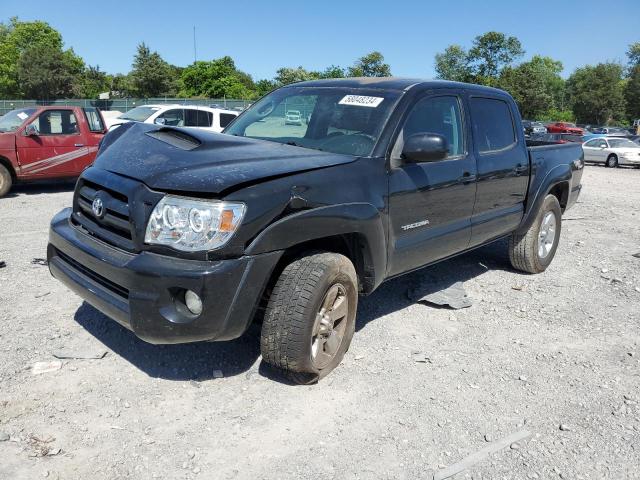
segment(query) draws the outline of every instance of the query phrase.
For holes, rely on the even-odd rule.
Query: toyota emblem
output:
[[[101,198],[97,197],[93,199],[92,206],[92,211],[95,216],[96,217],[101,219],[104,215],[105,211],[103,202]]]

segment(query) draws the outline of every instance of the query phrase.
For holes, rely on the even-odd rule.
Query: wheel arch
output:
[[[551,194],[557,197],[561,207],[563,214],[568,204],[570,194],[571,172],[567,167],[567,170],[551,175],[554,169],[550,171],[540,184],[539,188],[536,191],[534,199],[526,212],[520,225],[515,233],[524,234],[535,220],[537,213],[541,207],[546,196]],[[562,165],[555,168],[558,169],[562,168]]]
[[[275,277],[292,259],[309,251],[328,251],[345,255],[352,261],[358,275],[360,289],[362,293],[370,293],[381,283],[386,272],[386,237],[380,213],[373,205],[364,203],[353,203],[310,209],[283,218],[275,222],[260,233],[246,248],[245,253],[250,255],[279,250],[286,251],[273,272]]]
[[[2,165],[6,167],[10,173],[13,181],[17,181],[17,174],[13,165],[9,159],[5,157],[1,156],[0,157],[0,165]]]

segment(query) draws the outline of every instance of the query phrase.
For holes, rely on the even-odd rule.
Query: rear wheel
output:
[[[261,352],[264,361],[280,370],[295,383],[304,384],[314,383],[328,374],[339,364],[348,348],[354,333],[358,298],[357,287],[357,278],[354,266],[348,258],[339,254],[324,252],[307,255],[291,262],[283,271],[276,283],[266,308],[261,337]]]
[[[529,273],[541,273],[549,266],[555,255],[559,240],[561,229],[561,209],[557,198],[553,195],[547,195],[533,223],[524,234],[513,233],[509,242],[509,255],[512,266],[518,270]]]
[[[609,156],[606,161],[606,166],[610,168],[614,168],[618,167],[618,157],[614,154],[613,154]]]
[[[0,164],[0,197],[4,196],[10,191],[13,181],[10,171],[3,165]]]

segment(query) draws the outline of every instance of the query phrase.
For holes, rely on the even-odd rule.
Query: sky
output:
[[[640,3],[636,0],[617,0],[613,7],[600,1],[584,0],[580,1],[464,0],[434,2],[427,0],[364,1],[360,0],[267,0],[257,1],[139,0],[98,2],[90,0],[67,0],[56,2],[36,0],[0,0],[0,22],[17,15],[21,20],[44,20],[60,31],[67,47],[72,47],[89,65],[98,65],[107,73],[128,73],[137,45],[143,41],[170,63],[184,67],[194,61],[193,30],[195,26],[197,60],[209,60],[229,54],[238,68],[252,75],[255,80],[274,77],[277,68],[302,66],[310,70],[322,70],[330,65],[349,66],[360,56],[374,50],[381,51],[395,76],[434,78],[434,55],[453,43],[469,47],[475,36],[493,30],[516,36],[526,51],[525,60],[535,54],[550,56],[563,62],[565,78],[577,67],[605,61],[625,61],[625,53],[629,44],[640,40]]]

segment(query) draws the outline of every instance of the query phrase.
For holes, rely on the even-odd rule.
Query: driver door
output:
[[[27,125],[36,128],[30,136],[26,134],[26,126],[16,138],[17,151],[22,175],[26,177],[61,177],[77,175],[76,161],[88,154],[79,127],[78,121],[72,109],[46,109]]]
[[[427,96],[418,100],[406,118],[391,155],[391,170],[389,178],[389,211],[390,215],[389,274],[395,275],[420,267],[464,250],[469,246],[471,235],[471,221],[476,193],[476,160],[470,147],[471,140],[465,127],[468,123],[462,98],[457,91],[435,96]],[[450,152],[445,159],[431,162],[407,163],[400,158],[405,138],[415,133],[436,133],[446,137]]]

